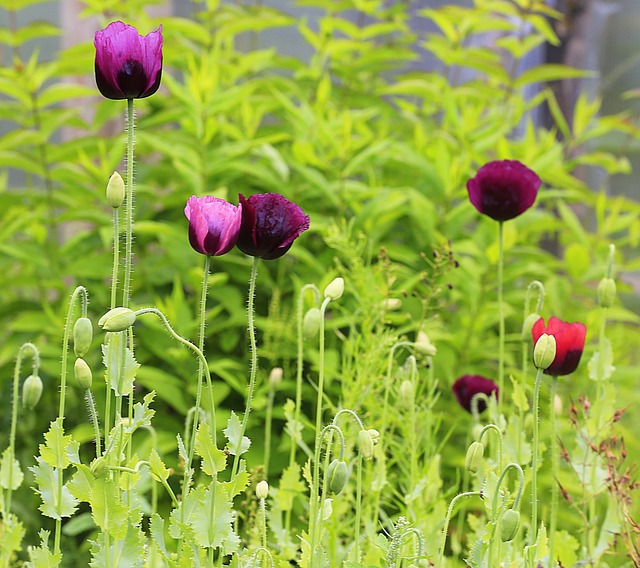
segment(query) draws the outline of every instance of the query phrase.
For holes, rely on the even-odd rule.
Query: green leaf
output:
[[[590,77],[592,73],[561,64],[545,64],[534,67],[523,72],[516,80],[514,85],[517,89],[528,84],[562,80],[573,78]]]
[[[141,427],[150,427],[152,418],[155,414],[155,410],[151,409],[150,406],[155,397],[155,391],[151,391],[144,396],[142,403],[136,403],[134,406],[133,420],[129,425],[124,428],[124,432],[131,434]]]
[[[605,381],[611,378],[615,370],[615,366],[613,366],[613,355],[610,341],[605,337],[602,341],[602,351],[595,351],[588,363],[588,375],[591,380],[596,381]]]
[[[22,540],[25,534],[25,530],[22,523],[18,520],[16,516],[12,514],[8,514],[1,519],[0,524],[0,564],[10,566],[10,561],[16,551],[20,550]]]
[[[559,557],[562,566],[575,566],[578,561],[578,558],[576,552],[580,549],[580,544],[570,533],[565,530],[560,530],[555,533],[554,557],[555,556]]]
[[[7,447],[3,453],[0,462],[0,487],[7,489],[14,490],[20,486],[23,480],[24,476],[20,467],[19,461],[12,456],[11,448]]]
[[[81,502],[88,502],[90,501],[95,479],[91,472],[90,467],[82,464],[76,465],[77,470],[67,485],[71,494]]]
[[[146,555],[145,550],[145,539],[144,534],[140,528],[129,523],[125,523],[123,535],[124,539],[114,543],[113,539],[109,539],[110,545],[108,549],[105,545],[105,533],[100,533],[97,540],[91,542],[92,559],[90,565],[93,568],[108,568],[113,566],[112,562],[107,560],[107,558],[112,559],[116,553],[115,549],[116,543],[118,547],[117,552],[118,561],[117,566],[125,568],[141,568],[144,564]]]
[[[39,446],[41,459],[49,465],[57,468],[64,469],[73,461],[80,461],[77,459],[79,448],[79,444],[69,435],[65,436],[62,424],[62,418],[58,418],[56,421],[52,422],[49,431],[44,435],[46,443]]]
[[[29,468],[34,475],[36,483],[38,487],[35,491],[42,497],[42,503],[39,509],[44,515],[57,520],[66,517],[71,517],[77,508],[78,500],[71,494],[67,485],[62,485],[62,500],[58,503],[58,476],[62,474],[59,469],[54,468],[39,457],[36,457],[37,465]]]
[[[155,480],[159,482],[165,481],[169,478],[170,472],[166,467],[155,448],[153,448],[150,453],[148,461],[149,461],[149,465],[150,473]]]
[[[226,454],[214,445],[211,437],[208,424],[202,422],[198,428],[195,441],[195,451],[202,460],[202,470],[208,475],[212,476],[224,470],[226,466]]]
[[[49,531],[42,529],[39,533],[41,541],[41,547],[30,547],[29,551],[31,562],[26,564],[31,568],[57,568],[62,560],[62,553],[53,554],[48,547],[48,539],[50,535]]]
[[[133,386],[136,374],[140,366],[129,348],[125,347],[126,337],[126,332],[121,332],[117,333],[106,333],[105,342],[102,346],[103,362],[106,368],[106,380],[117,396],[128,395],[133,392]]]
[[[91,507],[92,516],[96,524],[102,531],[106,531],[113,537],[120,539],[125,537],[127,530],[129,510],[125,504],[121,503],[120,492],[115,483],[106,477],[96,478],[93,486],[89,502]]]
[[[305,492],[306,487],[301,478],[299,464],[293,464],[284,470],[280,479],[280,483],[274,500],[277,508],[282,511],[288,511],[292,510],[295,497],[301,495]]]
[[[230,454],[235,455],[240,455],[244,453],[249,449],[251,442],[249,438],[243,435],[241,441],[240,438],[242,429],[241,424],[236,414],[232,411],[229,419],[227,425],[223,432],[228,440],[227,448]]]
[[[213,481],[205,491],[204,498],[199,501],[194,508],[194,513],[192,517],[192,526],[197,544],[202,547],[209,548],[222,548],[225,554],[233,553],[238,548],[240,540],[233,530],[232,522],[233,518],[233,505],[221,483]]]

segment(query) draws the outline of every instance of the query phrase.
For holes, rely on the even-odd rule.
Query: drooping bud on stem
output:
[[[466,456],[465,463],[465,467],[470,473],[475,474],[479,470],[482,463],[484,452],[484,446],[481,442],[475,441],[469,446]]]
[[[135,323],[136,315],[131,309],[123,307],[117,307],[110,310],[99,319],[98,324],[104,331],[111,332],[118,332],[125,331]]]
[[[91,321],[85,317],[79,317],[74,324],[73,332],[74,352],[77,357],[84,357],[89,350],[93,337],[93,330]]]
[[[325,479],[329,490],[338,495],[345,487],[349,476],[347,465],[343,460],[334,459],[329,465],[327,469]]]
[[[337,300],[343,295],[344,291],[344,279],[341,277],[337,277],[325,288],[324,293],[325,298],[328,298],[333,301]]]
[[[500,534],[502,542],[508,542],[512,540],[518,532],[520,520],[520,512],[514,509],[508,509],[504,514],[501,521]]]
[[[37,405],[41,397],[43,389],[42,381],[38,375],[32,374],[25,379],[22,392],[22,402],[23,406],[31,410]]]
[[[375,445],[372,436],[368,430],[360,430],[357,438],[358,448],[364,459],[369,460],[373,458]]]
[[[74,365],[74,372],[76,381],[83,390],[87,390],[91,388],[92,384],[92,372],[89,366],[83,358],[77,358]]]

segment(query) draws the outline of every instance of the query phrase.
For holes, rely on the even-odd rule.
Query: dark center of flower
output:
[[[141,96],[147,87],[148,80],[142,64],[138,61],[129,59],[125,62],[117,74],[117,82],[124,95],[128,98],[137,98]]]
[[[492,217],[496,220],[507,220],[517,216],[520,212],[520,198],[519,193],[512,188],[501,184],[492,184],[485,187],[482,194],[482,202],[484,210],[492,212]]]

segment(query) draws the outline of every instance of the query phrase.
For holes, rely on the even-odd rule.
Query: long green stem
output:
[[[482,443],[482,439],[487,432],[491,430],[495,433],[498,438],[498,446],[497,457],[498,467],[501,468],[502,466],[503,442],[503,436],[501,431],[499,427],[494,424],[488,424],[483,427],[478,436],[477,441]]]
[[[135,130],[135,122],[134,103],[133,99],[127,99],[127,106],[126,120],[127,132],[126,165],[126,218],[125,241],[125,260],[123,294],[123,300],[122,305],[129,308],[131,282],[132,262],[133,252],[132,248],[133,238],[134,185],[134,152]]]
[[[505,397],[504,387],[505,347],[505,326],[504,303],[503,293],[504,279],[504,229],[503,222],[499,221],[499,232],[498,245],[499,249],[498,268],[498,299],[499,321],[499,355],[498,378],[499,391],[500,395],[498,398],[498,416],[501,416],[502,406],[502,402]]]
[[[448,529],[454,507],[460,499],[472,496],[481,496],[481,492],[477,491],[467,492],[458,494],[452,499],[448,508],[444,523],[440,546],[438,556],[438,561],[436,565],[439,568],[444,568],[443,560],[445,547],[448,534]]]
[[[101,436],[99,423],[97,410],[94,397],[90,389],[86,389],[85,394],[85,398],[90,416],[91,421],[94,429],[94,433],[96,448],[96,458],[99,458],[102,452],[101,445]]]
[[[116,207],[113,211],[113,256],[112,277],[111,282],[111,293],[110,308],[112,309],[116,307],[117,303],[117,291],[118,285],[120,244],[119,241],[119,209]]]
[[[318,443],[318,436],[320,435],[322,424],[324,385],[325,372],[324,371],[325,331],[325,315],[326,309],[330,301],[330,298],[325,298],[321,306],[320,311],[321,312],[319,338],[319,364],[318,391],[316,405],[316,419],[315,424],[316,440]]]
[[[555,535],[557,524],[558,502],[558,444],[556,430],[555,403],[557,388],[557,377],[553,375],[550,396],[550,430],[551,442],[550,447],[552,471],[551,512],[549,530],[549,568],[553,567],[554,559],[554,551]]]
[[[271,448],[272,426],[273,409],[275,397],[275,389],[271,386],[270,386],[268,398],[268,402],[266,412],[265,424],[264,453],[264,474],[265,478],[268,478]]]
[[[543,371],[538,367],[535,381],[533,399],[533,430],[532,453],[532,488],[531,535],[530,544],[534,545],[537,539],[538,525],[538,520],[537,515],[538,511],[537,488],[537,477],[539,449],[539,394]]]

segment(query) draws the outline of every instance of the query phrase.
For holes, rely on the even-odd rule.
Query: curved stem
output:
[[[558,447],[556,429],[555,404],[555,400],[557,389],[557,376],[553,376],[552,381],[550,399],[551,399],[550,410],[550,428],[551,442],[550,447],[552,471],[551,506],[551,511],[548,540],[549,546],[549,564],[550,568],[553,566],[554,558],[554,553],[555,535],[557,524],[558,500]]]
[[[481,496],[481,492],[477,491],[461,493],[455,496],[450,503],[447,512],[444,523],[440,546],[438,556],[438,561],[436,565],[439,568],[443,568],[444,551],[448,534],[448,529],[454,507],[459,500],[466,497],[475,496]]]
[[[490,430],[494,431],[498,437],[498,454],[497,459],[499,468],[502,467],[503,440],[502,431],[494,424],[489,424],[484,426],[480,432],[477,441],[481,442],[484,435]]]
[[[505,323],[503,291],[504,271],[504,229],[503,222],[499,221],[499,233],[498,244],[499,248],[498,271],[498,292],[499,326],[499,356],[498,377],[499,391],[500,395],[498,398],[497,405],[498,418],[501,414],[502,408],[502,401],[505,397],[504,392],[504,377]]]
[[[135,124],[134,102],[133,99],[127,99],[127,106],[126,121],[127,137],[126,160],[126,217],[125,240],[125,262],[123,292],[123,307],[129,307],[132,265],[133,219],[134,183],[134,146]]]
[[[537,523],[537,511],[538,507],[537,494],[537,482],[539,431],[539,394],[543,371],[538,367],[535,382],[533,400],[533,430],[532,453],[532,496],[531,529],[531,537],[530,544],[534,545],[537,539],[537,534],[538,530]]]

